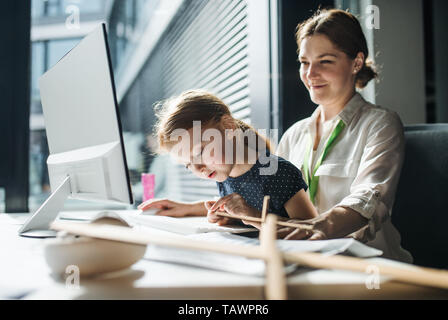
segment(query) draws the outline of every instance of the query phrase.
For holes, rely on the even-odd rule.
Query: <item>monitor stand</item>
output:
[[[64,180],[41,206],[25,223],[18,232],[20,236],[36,238],[42,238],[55,237],[57,233],[56,231],[50,229],[50,224],[54,221],[64,205],[65,201],[71,193],[70,178],[68,175]]]

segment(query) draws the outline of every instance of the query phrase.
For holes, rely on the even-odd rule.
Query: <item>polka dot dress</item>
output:
[[[307,186],[302,177],[301,171],[290,162],[280,157],[269,154],[269,161],[265,164],[261,164],[258,160],[249,171],[238,177],[229,177],[223,182],[217,182],[219,192],[221,197],[233,193],[238,193],[244,198],[249,205],[261,212],[262,209],[264,195],[270,195],[269,213],[274,213],[283,217],[289,217],[283,205],[293,196],[302,189],[307,190]],[[260,174],[260,168],[268,168],[273,161],[278,161],[278,169],[272,174],[266,175]]]

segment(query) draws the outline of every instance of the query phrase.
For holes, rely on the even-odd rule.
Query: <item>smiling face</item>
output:
[[[363,63],[363,57],[361,52],[355,59],[350,59],[347,54],[340,50],[331,42],[327,36],[320,34],[314,34],[303,39],[300,44],[299,57],[300,65],[300,76],[302,81],[309,92],[311,100],[315,103],[325,106],[338,106],[345,103],[355,92],[355,78],[357,70],[359,71],[358,65]]]

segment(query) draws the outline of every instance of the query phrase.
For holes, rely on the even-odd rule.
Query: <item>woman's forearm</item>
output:
[[[319,223],[318,221],[317,224],[321,224],[321,227],[326,235],[328,239],[342,238],[353,233],[357,231],[368,224],[368,220],[359,213],[351,208],[343,207],[336,207],[320,215]]]

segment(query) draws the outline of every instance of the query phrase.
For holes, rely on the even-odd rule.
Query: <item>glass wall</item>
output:
[[[119,73],[119,69],[126,65],[126,59],[129,59],[132,55],[133,50],[137,47],[149,22],[152,18],[154,14],[158,14],[157,10],[160,0],[128,0],[126,1],[115,1],[111,13],[109,21],[109,28],[108,33],[111,50],[113,65],[117,73]]]
[[[32,0],[32,5],[31,12],[33,24],[52,24],[58,22],[65,21],[66,18],[75,11],[83,14],[80,15],[82,20],[94,20],[104,18],[104,10],[110,2],[110,0]]]
[[[258,44],[250,41],[256,37],[249,32],[249,6],[247,0],[187,0],[183,1],[171,1],[172,7],[163,1],[139,1],[114,2],[109,26],[114,63],[116,70],[118,87],[122,94],[120,106],[124,130],[129,166],[134,183],[133,189],[136,201],[141,200],[138,181],[142,172],[155,173],[155,197],[184,201],[193,201],[209,199],[219,195],[214,181],[199,179],[190,172],[172,161],[168,155],[153,155],[154,149],[153,127],[155,120],[153,104],[185,90],[196,88],[206,89],[221,98],[229,106],[235,117],[250,123],[252,119],[252,106],[250,86],[254,87],[254,81],[250,82],[251,65],[256,68],[249,51],[250,46],[254,47]],[[167,12],[175,7],[178,3],[176,11],[171,13],[173,18],[164,30],[157,30],[159,20],[168,15]],[[148,32],[161,32],[162,35],[154,46],[148,49],[146,39]],[[145,51],[146,59],[138,67],[138,72],[130,76],[129,70],[135,69],[142,47]],[[135,9],[139,3],[143,6],[141,11]],[[122,89],[126,79],[129,85]],[[257,59],[264,53],[260,50]],[[268,20],[263,23],[268,26]]]

